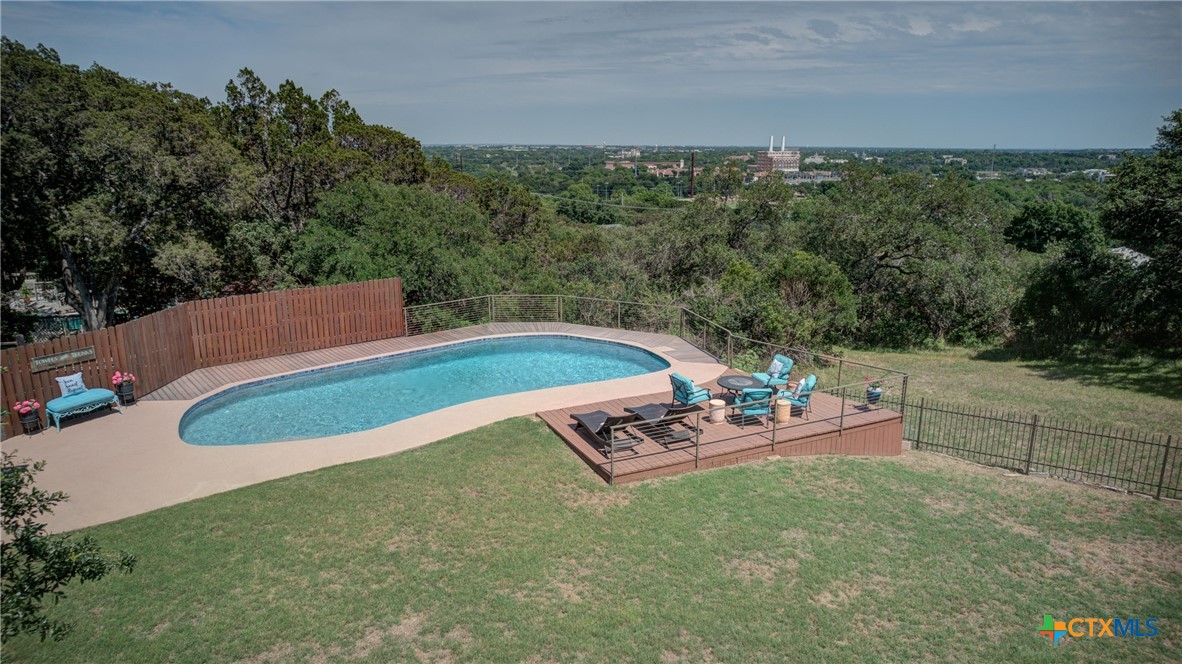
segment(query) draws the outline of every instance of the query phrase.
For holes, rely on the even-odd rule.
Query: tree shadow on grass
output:
[[[1002,362],[1021,362],[1021,366],[1036,373],[1045,379],[1055,381],[1074,380],[1086,385],[1107,386],[1182,401],[1182,358],[1141,356],[1121,357],[1090,355],[1077,355],[1059,358],[1035,357],[1023,350],[1006,347],[998,347],[983,350],[975,354],[973,359]]]

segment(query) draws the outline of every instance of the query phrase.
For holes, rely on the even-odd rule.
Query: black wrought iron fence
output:
[[[1159,498],[1182,499],[1182,457],[1175,448],[1180,441],[1174,435],[1129,431],[1065,422],[1059,419],[1031,414],[1019,414],[992,408],[955,405],[924,398],[907,401],[905,409],[900,398],[883,398],[884,405],[904,412],[905,438],[913,442],[913,449],[941,452],[983,464],[1149,495]]]

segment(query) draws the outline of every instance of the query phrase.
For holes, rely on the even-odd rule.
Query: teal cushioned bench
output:
[[[113,404],[122,414],[122,410],[113,391],[101,388],[93,388],[66,397],[62,397],[49,401],[46,405],[46,411],[47,419],[52,416],[56,428],[60,432],[60,420],[65,417],[92,411]]]

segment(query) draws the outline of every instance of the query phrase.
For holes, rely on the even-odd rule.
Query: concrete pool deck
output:
[[[399,339],[405,350],[445,345],[462,339],[520,334],[565,334],[637,345],[658,354],[671,364],[669,369],[639,376],[517,393],[464,403],[363,432],[306,440],[235,446],[193,446],[179,439],[178,426],[183,413],[204,395],[184,400],[141,400],[120,414],[113,412],[67,420],[60,433],[52,429],[34,436],[17,435],[3,442],[2,448],[22,458],[47,461],[46,469],[37,476],[40,489],[64,491],[71,498],[45,519],[54,533],[104,523],[245,486],[339,464],[384,456],[411,449],[511,417],[603,400],[604,395],[623,397],[670,391],[668,373],[676,371],[698,382],[711,381],[725,370],[724,365],[676,336],[633,332],[556,323],[507,324],[503,323]],[[380,356],[389,352],[364,355],[352,359]],[[255,380],[255,376],[226,386]]]

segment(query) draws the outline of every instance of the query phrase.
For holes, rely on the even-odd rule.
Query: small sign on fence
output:
[[[44,371],[80,362],[96,360],[95,346],[88,347],[30,359],[30,369],[32,373]]]

